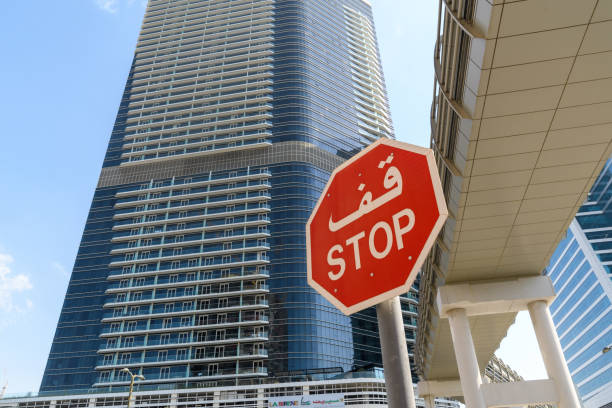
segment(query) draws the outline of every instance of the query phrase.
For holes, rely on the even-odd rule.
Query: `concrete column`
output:
[[[487,408],[481,389],[482,380],[479,369],[472,337],[467,316],[465,309],[453,309],[448,312],[448,316],[451,334],[460,377],[460,381],[466,406],[469,408]]]
[[[554,381],[559,398],[559,408],[580,408],[580,403],[573,384],[562,350],[547,303],[541,300],[528,303],[528,308],[540,350],[546,370],[550,379]]]

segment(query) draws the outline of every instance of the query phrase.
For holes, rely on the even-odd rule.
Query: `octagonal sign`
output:
[[[388,139],[380,139],[337,168],[332,174],[307,224],[307,247],[308,283],[346,315],[351,314],[401,294],[407,293],[444,223],[448,213],[432,150]]]

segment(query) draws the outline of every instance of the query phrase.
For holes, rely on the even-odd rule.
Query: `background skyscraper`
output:
[[[552,279],[557,295],[550,308],[568,366],[578,392],[587,408],[597,408],[612,403],[612,352],[603,352],[605,348],[612,344],[612,160],[609,160],[597,179],[567,232],[566,238],[561,241],[553,255],[545,272]]]
[[[147,384],[180,383],[226,385],[256,381],[262,377],[309,370],[313,373],[344,371],[381,361],[375,316],[371,310],[349,317],[343,316],[306,285],[304,225],[332,169],[376,138],[393,136],[369,3],[359,0],[315,1],[255,0],[150,0],[63,306],[40,391],[69,390],[127,384],[127,377],[118,372],[123,366],[145,375]],[[414,316],[409,300],[405,300],[406,316]]]

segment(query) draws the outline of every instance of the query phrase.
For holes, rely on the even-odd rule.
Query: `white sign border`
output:
[[[307,275],[308,284],[344,314],[348,316],[389,299],[409,292],[410,288],[416,277],[418,271],[421,267],[429,253],[448,216],[448,212],[433,150],[431,149],[391,139],[381,138],[336,168],[331,174],[329,179],[306,224]],[[335,176],[343,169],[381,144],[386,145],[425,156],[428,164],[431,179],[438,208],[439,216],[428,238],[408,275],[408,278],[404,284],[384,293],[378,295],[349,307],[340,302],[337,298],[312,279],[312,258],[310,232],[310,226],[314,216],[317,212]]]

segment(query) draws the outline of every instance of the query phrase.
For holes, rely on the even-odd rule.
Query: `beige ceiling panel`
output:
[[[463,220],[474,218],[490,216],[498,216],[511,214],[515,214],[518,210],[521,203],[520,201],[515,201],[511,202],[506,202],[489,204],[481,205],[474,205],[464,208],[463,213]]]
[[[529,185],[525,194],[525,199],[529,199],[561,195],[571,193],[580,194],[587,184],[588,179],[577,179],[579,180],[564,181]]]
[[[551,245],[550,241],[545,243],[528,245],[524,246],[515,246],[506,248],[503,253],[503,257],[518,256],[528,255],[535,254],[539,254],[539,256],[545,256],[548,252]]]
[[[479,251],[491,249],[496,249],[501,248],[503,249],[506,244],[506,238],[501,238],[499,239],[492,239],[476,241],[466,242],[461,241],[457,245],[457,252]]]
[[[554,231],[552,232],[535,234],[527,235],[511,235],[508,237],[506,246],[509,248],[512,247],[518,247],[534,245],[543,244],[553,242],[559,232]]]
[[[598,3],[592,18],[591,21],[596,22],[607,20],[612,20],[612,1],[608,0],[600,0]]]
[[[554,130],[548,133],[544,146],[544,150],[601,143],[608,143],[612,138],[612,123],[574,128]]]
[[[540,222],[557,221],[566,221],[568,213],[566,208],[561,209],[548,209],[541,211],[525,212],[521,211],[517,216],[515,221],[516,225],[528,224]]]
[[[554,114],[554,109],[549,111],[528,113],[524,114],[484,119],[480,122],[480,126],[478,136],[480,140],[485,139],[515,135],[533,133],[547,131]]]
[[[503,226],[511,226],[514,222],[515,218],[514,214],[504,216],[482,217],[477,219],[463,220],[462,225],[462,231],[467,231],[481,229],[493,228]]]
[[[538,211],[544,209],[553,209],[566,208],[571,209],[576,205],[577,199],[576,194],[564,194],[559,196],[553,197],[549,197],[533,199],[528,199],[524,200],[521,206],[521,211],[529,212],[532,211]]]
[[[536,184],[584,178],[590,177],[593,173],[597,163],[587,162],[583,163],[569,165],[550,167],[535,169],[530,183]]]
[[[558,232],[560,228],[560,223],[555,221],[548,221],[550,222],[532,223],[534,224],[515,225],[511,233],[517,236],[524,235],[536,234],[548,232]]]
[[[571,107],[558,109],[554,118],[551,128],[552,130],[595,125],[597,124],[612,123],[612,103],[609,102],[597,104],[584,106]]]
[[[496,259],[500,257],[503,252],[503,247],[500,248],[484,250],[479,251],[459,252],[455,255],[454,262],[455,265],[459,265],[463,262],[480,261],[488,263],[496,263]]]
[[[470,192],[467,201],[466,205],[476,205],[494,203],[499,202],[520,200],[523,196],[525,192],[526,186],[519,186],[517,187],[509,187],[498,189]]]
[[[477,143],[475,158],[479,159],[482,158],[521,153],[533,152],[541,150],[546,134],[545,132],[538,132],[540,133],[526,134],[496,138],[492,139],[480,140]]]
[[[498,39],[493,60],[493,66],[494,68],[548,60],[573,56],[576,54],[584,33],[586,26],[578,26],[554,30],[503,38]]]
[[[564,84],[567,80],[574,58],[566,58],[553,60],[493,69],[490,74],[490,79],[488,83],[487,93],[492,94],[558,85]]]
[[[593,145],[577,146],[569,148],[555,149],[542,151],[541,155],[537,163],[538,168],[564,165],[569,164],[589,162],[597,162],[600,158],[607,145],[608,144],[591,144]]]
[[[487,190],[496,188],[521,186],[526,185],[529,181],[531,174],[531,170],[524,170],[522,171],[499,174],[478,176],[474,176],[469,179],[469,192]]]
[[[581,55],[594,53],[608,51],[612,50],[612,21],[606,21],[604,22],[590,24],[584,37],[584,41],[582,43],[579,54]]]
[[[474,160],[472,175],[482,175],[518,171],[534,168],[538,158],[538,152],[533,152],[529,153],[525,153],[499,157]]]
[[[483,118],[518,114],[553,109],[556,107],[563,90],[562,84],[557,86],[518,91],[492,95],[487,95],[484,105]]]
[[[612,77],[612,51],[583,55],[578,56],[576,59],[570,75],[569,82],[577,82]],[[606,1],[611,4],[612,2]]]
[[[532,0],[506,4],[504,7],[499,32],[499,37],[556,29],[570,26],[574,26],[588,23],[596,3],[596,0]]]
[[[559,106],[562,108],[572,106],[592,104],[612,101],[612,78],[604,79],[568,84],[565,89]],[[612,37],[612,30],[610,34]]]
[[[473,231],[463,231],[459,233],[460,241],[464,242],[475,241],[479,241],[485,239],[490,239],[505,238],[509,234],[512,229],[511,227],[501,227],[492,229]]]

